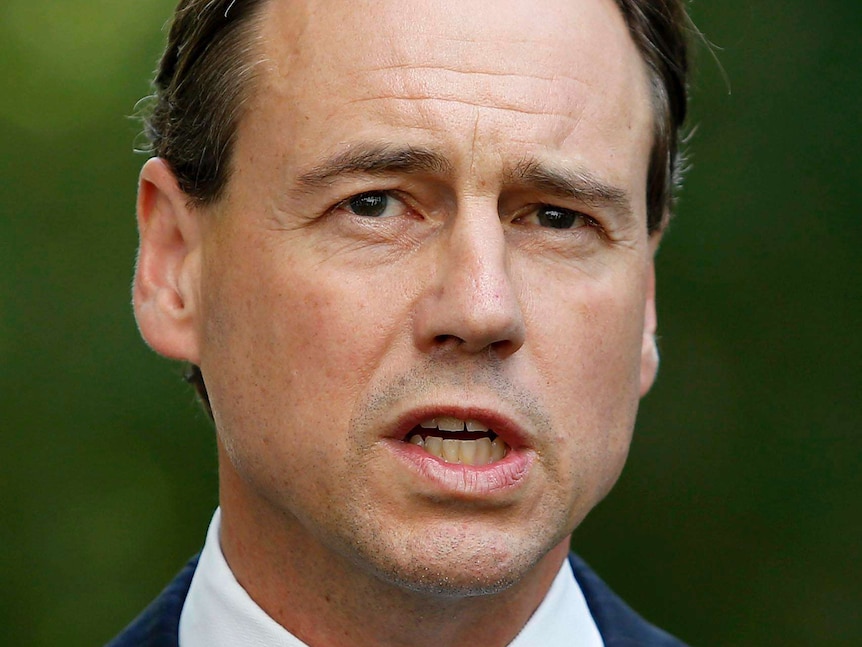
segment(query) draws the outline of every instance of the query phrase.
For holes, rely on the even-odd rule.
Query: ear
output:
[[[133,287],[133,304],[138,327],[145,341],[157,352],[167,357],[199,364],[199,345],[198,328],[201,232],[200,214],[189,206],[189,198],[179,187],[175,177],[165,161],[154,157],[144,165],[140,175],[137,205],[137,218],[140,240]]]
[[[655,381],[659,364],[659,355],[656,340],[657,322],[655,276],[655,256],[661,237],[661,233],[654,233],[650,240],[650,254],[648,262],[646,282],[646,296],[644,310],[644,321],[640,375],[640,396],[644,397]]]

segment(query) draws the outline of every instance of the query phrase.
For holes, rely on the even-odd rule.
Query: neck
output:
[[[250,505],[248,488],[231,469],[221,469],[221,504],[222,508],[221,547],[234,575],[253,600],[273,619],[305,643],[314,647],[340,647],[359,644],[373,644],[382,647],[408,646],[415,647],[450,645],[454,647],[480,645],[489,647],[509,644],[520,631],[544,598],[568,552],[568,537],[547,553],[525,577],[503,591],[490,594],[464,596],[440,595],[410,590],[387,581],[326,546],[309,534],[298,520],[265,505]]]

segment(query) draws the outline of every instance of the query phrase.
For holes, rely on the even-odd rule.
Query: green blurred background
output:
[[[635,608],[695,645],[862,645],[862,571],[859,560],[862,477],[862,355],[860,349],[862,206],[860,10],[857,0],[728,0],[693,4],[693,17],[717,49],[725,75],[704,47],[698,51],[692,122],[698,124],[687,185],[658,263],[662,367],[659,383],[644,402],[630,462],[617,488],[576,533],[575,546]],[[139,157],[131,152],[140,126],[128,117],[147,89],[174,0],[4,0],[0,6],[0,261],[0,530],[0,643],[12,645],[101,645],[143,608],[201,543],[217,496],[213,432],[179,377],[179,368],[151,353],[138,338],[128,300],[136,238],[133,209]]]

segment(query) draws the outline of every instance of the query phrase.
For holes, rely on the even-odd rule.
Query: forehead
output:
[[[253,118],[246,127],[255,139],[293,135],[293,152],[329,155],[361,138],[372,140],[403,136],[408,142],[441,150],[457,164],[480,150],[489,155],[558,156],[579,158],[597,146],[604,149],[603,161],[594,156],[589,165],[606,165],[605,174],[619,171],[645,175],[652,128],[649,89],[645,67],[614,0],[496,0],[492,2],[439,0],[387,0],[365,1],[314,0],[292,2],[270,1],[261,23],[260,42],[264,62],[251,103]],[[464,145],[465,137],[473,142],[472,148]]]

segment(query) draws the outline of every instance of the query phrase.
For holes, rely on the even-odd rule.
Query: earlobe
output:
[[[172,172],[164,160],[155,158],[148,161],[141,171],[137,203],[137,217],[139,233],[139,247],[133,286],[134,311],[140,332],[148,344],[157,352],[167,357],[199,363],[198,324],[201,232],[198,215],[189,205],[188,196],[180,189]]]
[[[640,380],[640,397],[645,396],[654,382],[657,374],[659,363],[659,355],[656,341],[657,321],[655,290],[655,273],[654,262],[651,256],[649,263],[647,280],[641,357]]]

